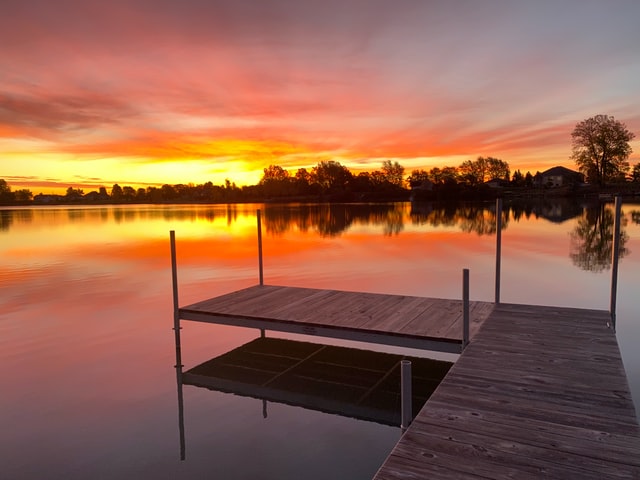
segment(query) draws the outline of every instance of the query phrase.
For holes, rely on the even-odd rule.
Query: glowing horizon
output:
[[[60,193],[69,186],[91,190],[116,184],[138,186],[232,181],[240,186],[257,183],[265,167],[273,163],[293,172],[302,167],[309,169],[322,160],[336,160],[355,172],[377,170],[386,159],[400,162],[407,171],[459,165],[463,160],[492,155],[508,162],[512,170],[539,172],[558,164],[572,168],[570,133],[577,122],[599,113],[612,115],[637,134],[630,163],[640,160],[640,58],[635,47],[640,41],[635,19],[640,17],[640,3],[624,1],[615,8],[571,0],[574,6],[492,1],[480,5],[463,0],[445,3],[407,0],[401,6],[389,0],[320,3],[283,0],[264,2],[136,2],[116,1],[105,4],[67,0],[64,4],[35,0],[7,5],[0,26],[0,176],[14,188],[29,188],[35,193]]]

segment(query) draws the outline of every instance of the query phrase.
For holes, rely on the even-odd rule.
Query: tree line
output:
[[[339,162],[334,160],[322,161],[310,169],[300,168],[293,173],[278,165],[270,165],[264,169],[259,184],[239,187],[227,179],[224,185],[215,185],[211,182],[200,184],[166,184],[159,187],[136,188],[114,184],[109,193],[105,187],[85,194],[82,189],[69,187],[64,195],[34,195],[27,188],[13,191],[4,179],[0,179],[0,204],[57,203],[179,203],[183,202],[218,203],[250,202],[276,200],[365,201],[407,200],[411,194],[428,199],[483,199],[497,196],[496,187],[527,188],[543,187],[539,171],[534,175],[517,170],[511,175],[509,164],[499,158],[479,156],[476,160],[467,160],[458,166],[448,166],[414,170],[405,178],[405,168],[396,161],[385,160],[378,171],[353,173]],[[629,143],[635,136],[624,124],[607,115],[597,115],[577,123],[572,133],[572,158],[589,183],[602,187],[611,182],[640,182],[640,162],[631,169],[628,159],[632,151]]]

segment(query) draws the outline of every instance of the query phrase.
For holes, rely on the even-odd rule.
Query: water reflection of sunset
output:
[[[95,472],[95,466],[113,457],[126,458],[132,464],[161,456],[167,471],[174,469],[176,453],[174,345],[172,319],[169,230],[175,230],[177,238],[179,294],[182,305],[258,284],[256,206],[162,206],[0,210],[2,222],[0,249],[0,333],[3,384],[11,385],[0,397],[1,411],[12,413],[2,418],[8,440],[1,443],[14,469],[39,479],[39,465],[73,476],[74,471]],[[460,299],[463,268],[470,268],[472,300],[492,300],[495,268],[495,205],[460,209],[428,208],[416,213],[408,203],[372,206],[288,206],[262,205],[265,282],[271,284]],[[574,218],[559,220],[545,208],[520,215],[520,210],[508,208],[508,219],[502,232],[502,301],[607,309],[609,289],[609,273],[585,271],[571,260],[570,235],[588,214],[583,210]],[[262,418],[262,406],[232,397],[185,391],[191,462],[209,472],[212,448],[230,449],[226,434],[222,443],[210,432],[234,433],[239,439],[265,435],[269,444],[286,445],[291,439],[266,435],[271,424]],[[640,355],[635,347],[640,336],[635,298],[639,279],[640,223],[631,220],[638,207],[625,205],[628,256],[621,258],[618,327],[618,339],[635,399],[640,396]],[[182,329],[183,362],[188,368],[258,337],[258,331],[190,322]],[[397,432],[373,431],[361,422],[337,426],[332,418],[309,419],[308,413],[285,410],[273,415],[276,428],[290,436],[301,423],[320,426],[332,435],[320,437],[327,445],[354,438],[369,448],[372,442],[381,444],[378,466],[397,439]],[[342,452],[349,450],[351,441],[339,445]]]

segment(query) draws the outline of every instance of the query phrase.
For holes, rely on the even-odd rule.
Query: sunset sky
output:
[[[2,0],[0,23],[0,175],[14,188],[29,188],[35,193],[53,193],[72,185],[89,190],[116,183],[135,186],[233,181],[240,185],[258,183],[264,167],[274,163],[292,171],[335,159],[354,171],[379,169],[383,159],[397,160],[406,170],[458,164],[483,154],[501,158],[524,173],[561,165],[576,168],[570,158],[570,133],[577,122],[596,114],[611,114],[635,133],[631,164],[640,159],[640,0],[501,0],[495,1],[351,0],[142,0],[138,1],[48,0]]]

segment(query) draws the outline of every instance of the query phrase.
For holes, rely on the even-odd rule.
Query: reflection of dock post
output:
[[[184,424],[183,401],[182,374],[181,350],[179,305],[178,292],[177,269],[177,264],[175,238],[175,231],[171,230],[170,233],[171,257],[172,278],[174,327],[176,363],[175,365],[177,380],[178,407],[180,439],[180,456],[181,460],[185,460],[185,445]]]
[[[411,361],[407,360],[402,360],[401,363],[401,427],[403,431],[408,428],[412,420],[412,388]]]
[[[468,345],[469,341],[469,315],[470,317],[469,308],[469,269],[463,269],[463,328],[462,351]]]
[[[501,257],[501,241],[502,219],[502,199],[498,198],[496,201],[496,263],[495,286],[495,303],[498,304],[500,303]]]
[[[264,284],[263,277],[263,263],[262,240],[261,215],[261,211],[259,208],[257,211],[257,226],[258,248],[259,272],[259,284],[262,285]],[[265,330],[260,328],[261,336],[263,339],[265,336]]]
[[[263,262],[262,243],[262,239],[261,216],[261,211],[259,208],[257,211],[257,225],[258,247],[259,273],[259,284],[262,285],[264,284],[263,279]]]
[[[621,207],[622,201],[620,196],[615,196],[615,203],[614,228],[613,236],[612,257],[611,280],[610,310],[611,320],[611,327],[615,332],[616,324],[616,310],[617,288],[618,266],[620,242],[621,218]]]

